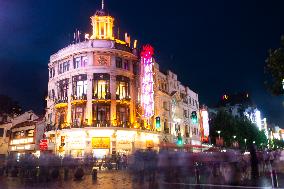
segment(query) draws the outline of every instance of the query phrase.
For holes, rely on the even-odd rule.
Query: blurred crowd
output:
[[[284,158],[281,155],[281,151],[257,151],[255,147],[251,146],[248,150],[244,152],[237,150],[229,150],[231,149],[221,150],[211,149],[201,152],[186,152],[182,150],[168,150],[162,149],[158,152],[150,149],[146,150],[137,150],[130,157],[123,154],[116,154],[99,159],[89,156],[83,158],[61,157],[50,154],[44,154],[38,157],[28,153],[17,158],[13,157],[7,158],[4,162],[0,163],[0,176],[8,176],[17,177],[35,182],[45,182],[56,179],[67,179],[77,177],[82,178],[84,174],[91,174],[94,170],[126,170],[130,172],[135,182],[154,182],[161,181],[166,182],[204,184],[236,184],[240,185],[245,183],[249,180],[257,179],[259,176],[271,173],[272,170],[281,171],[281,162]]]
[[[181,183],[206,184],[227,184],[242,185],[252,180],[256,180],[263,175],[269,175],[274,168],[279,172],[281,167],[280,164],[281,151],[257,151],[255,147],[251,146],[249,150],[244,152],[237,150],[221,150],[207,151],[195,153],[190,152],[161,150],[157,152],[150,150],[143,151],[139,150],[135,152],[129,161],[130,163],[129,167],[134,176],[134,180],[138,182],[143,182],[145,181],[154,182],[158,179],[167,182]]]

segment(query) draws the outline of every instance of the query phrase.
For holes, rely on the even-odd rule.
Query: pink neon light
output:
[[[141,86],[142,91],[141,92],[141,101],[143,109],[143,114],[145,118],[149,118],[154,115],[154,90],[153,85],[154,87],[153,74],[153,60],[152,55],[154,54],[154,50],[152,46],[148,45],[144,45],[142,53],[141,51],[141,63],[142,67],[141,72],[142,77]]]

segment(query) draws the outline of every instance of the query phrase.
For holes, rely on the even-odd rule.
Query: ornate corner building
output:
[[[146,47],[141,55],[136,47],[137,40],[131,47],[130,37],[126,34],[124,41],[114,36],[114,18],[106,13],[103,6],[101,10],[97,11],[91,18],[92,28],[92,35],[86,35],[84,41],[72,44],[51,55],[48,66],[49,72],[48,92],[46,113],[47,125],[46,136],[49,142],[48,149],[64,155],[81,156],[89,154],[101,156],[119,152],[128,154],[137,149],[153,148],[158,150],[160,142],[175,142],[178,136],[183,138],[183,143],[194,144],[200,144],[200,140],[198,122],[191,123],[191,113],[199,111],[198,95],[180,83],[175,74],[169,71],[165,74],[159,70],[159,66],[152,57],[153,51],[149,55]],[[161,122],[157,125],[157,116]]]

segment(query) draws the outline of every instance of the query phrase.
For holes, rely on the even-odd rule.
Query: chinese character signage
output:
[[[108,137],[93,137],[92,140],[92,148],[95,149],[109,149],[110,147],[110,138]]]

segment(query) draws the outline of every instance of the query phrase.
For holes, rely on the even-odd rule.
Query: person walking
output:
[[[250,156],[251,166],[251,175],[252,181],[256,183],[259,176],[258,162],[259,164],[258,159],[256,153],[256,149],[255,145],[251,145],[250,150],[250,154],[251,158]]]

